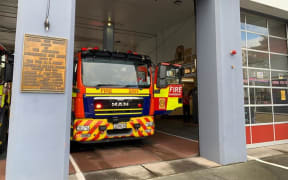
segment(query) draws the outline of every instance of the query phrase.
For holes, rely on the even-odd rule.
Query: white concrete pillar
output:
[[[69,161],[70,118],[71,112],[72,78],[74,42],[75,10],[75,0],[51,0],[49,16],[50,26],[49,31],[45,31],[44,22],[47,12],[48,0],[18,0],[18,7],[15,52],[14,75],[13,79],[12,100],[10,119],[8,150],[6,172],[6,180],[55,180],[68,179]],[[63,38],[67,40],[66,72],[65,89],[65,93],[33,93],[21,92],[22,66],[24,34],[32,34],[44,36]]]

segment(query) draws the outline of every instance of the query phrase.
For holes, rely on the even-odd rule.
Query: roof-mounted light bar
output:
[[[97,46],[93,48],[89,47],[88,48],[86,47],[82,47],[81,50],[82,51],[95,50],[99,50],[99,46],[98,48]]]

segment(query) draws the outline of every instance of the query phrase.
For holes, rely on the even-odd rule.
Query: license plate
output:
[[[119,124],[115,124],[113,125],[114,129],[126,129],[127,127],[126,123],[117,123]]]

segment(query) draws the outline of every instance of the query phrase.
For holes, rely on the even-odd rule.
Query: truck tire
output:
[[[8,112],[7,108],[4,108],[0,113],[0,125],[1,123],[0,128],[0,154],[4,154],[5,153],[7,149],[8,139],[8,130],[9,124],[8,119],[9,121],[8,116]]]

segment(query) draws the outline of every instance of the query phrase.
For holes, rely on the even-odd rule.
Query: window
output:
[[[247,33],[247,48],[250,49],[265,51],[268,51],[268,38],[266,36],[252,33]]]
[[[265,123],[269,123],[273,122],[272,107],[251,107],[251,124]]]
[[[242,50],[242,64],[243,66],[247,66],[247,57],[246,50]]]
[[[245,122],[246,124],[250,124],[250,120],[249,122],[250,116],[249,107],[245,107]]]
[[[248,85],[248,78],[247,69],[243,69],[243,81],[244,85]]]
[[[249,85],[252,86],[269,86],[270,84],[270,71],[264,70],[256,70],[250,69],[248,70],[249,72]]]
[[[252,88],[248,89],[250,90],[250,104],[260,104],[264,105],[271,104],[271,89],[267,88]]]
[[[249,104],[249,97],[248,92],[248,88],[244,88],[244,104]]]
[[[268,34],[267,23],[267,19],[265,17],[249,14],[247,15],[246,16],[246,29],[249,31],[255,32],[263,34]]]
[[[287,40],[285,40],[277,38],[271,38],[270,36],[270,51],[276,53],[288,54],[287,53]]]
[[[252,51],[248,51],[248,67],[265,68],[269,68],[269,55],[268,53],[256,52]]]
[[[241,32],[241,44],[242,48],[245,48],[246,46],[246,32]]]
[[[288,106],[288,90],[286,89],[274,89],[272,90],[273,94],[273,100],[274,104],[287,104]]]
[[[241,14],[241,29],[243,29],[244,31],[245,27],[245,15],[243,14]]]
[[[275,36],[279,37],[286,38],[286,24],[282,22],[271,19],[269,19],[269,32],[271,36]]]
[[[98,58],[88,57],[83,59],[82,66],[83,70],[82,75],[83,85],[90,87],[106,87],[104,86],[111,87],[150,87],[150,75],[148,71],[148,64],[140,64],[136,62],[118,59],[104,59]]]
[[[181,73],[179,68],[171,67],[173,66],[169,66],[167,67],[166,76],[167,82],[169,85],[172,84],[179,84],[181,80]]]
[[[272,82],[272,86],[277,87],[288,87],[288,72],[274,71],[272,71],[271,76]]]
[[[287,35],[287,23],[280,20],[268,18],[264,16],[254,15],[254,14],[242,12],[241,17],[241,35],[243,74],[245,120],[246,124],[257,124],[261,123],[270,124],[274,122],[288,122],[288,58]]]
[[[274,116],[275,122],[282,122],[286,121],[287,123],[288,115],[288,106],[278,106],[280,107],[274,106]]]
[[[288,70],[288,58],[287,56],[279,55],[271,54],[270,58],[271,60],[271,69],[283,70],[286,71]]]

